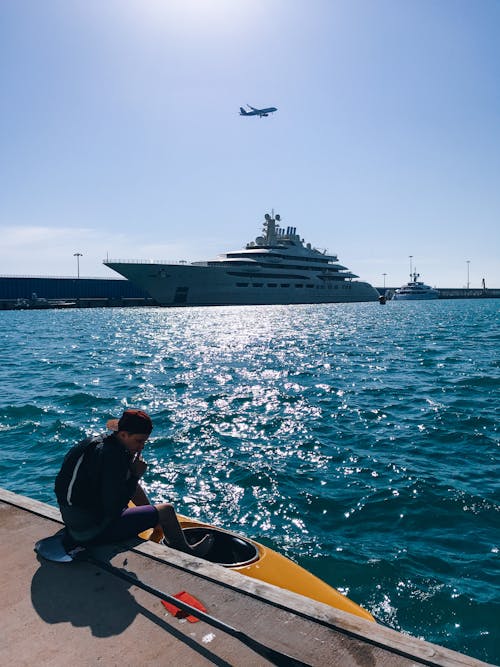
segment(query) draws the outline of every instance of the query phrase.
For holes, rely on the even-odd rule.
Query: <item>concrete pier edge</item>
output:
[[[379,624],[371,623],[360,618],[302,596],[242,575],[225,568],[150,542],[145,542],[130,547],[130,551],[161,567],[167,565],[184,572],[258,601],[267,607],[272,607],[289,612],[332,632],[331,642],[340,634],[348,641],[361,642],[375,649],[382,649],[387,658],[373,662],[373,655],[368,662],[357,662],[352,664],[388,665],[397,664],[399,655],[405,665],[409,659],[411,663],[444,667],[461,666],[478,667],[487,663],[431,643],[403,634]],[[55,507],[0,488],[0,503],[12,506],[30,514],[39,516],[47,521],[47,536],[56,532],[62,523],[59,511]],[[4,546],[9,539],[0,526],[0,532]],[[393,654],[397,662],[391,662],[389,654]],[[11,547],[15,550],[16,544],[11,542]],[[33,560],[37,559],[33,552]]]

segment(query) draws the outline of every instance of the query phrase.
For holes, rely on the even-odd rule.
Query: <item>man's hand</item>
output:
[[[147,464],[141,456],[137,455],[131,464],[130,467],[131,474],[138,479],[142,477],[145,472],[147,468]]]

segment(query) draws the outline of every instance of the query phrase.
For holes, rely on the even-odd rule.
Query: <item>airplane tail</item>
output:
[[[240,107],[240,115],[248,115],[248,112],[242,107]]]

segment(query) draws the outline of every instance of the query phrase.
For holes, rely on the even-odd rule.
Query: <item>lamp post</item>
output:
[[[78,253],[74,253],[74,255],[77,259],[77,276],[78,280],[80,278],[79,261],[80,257],[83,256],[82,253],[76,252]]]
[[[469,272],[470,260],[466,260],[467,268],[467,290],[469,290],[470,284],[469,276]]]
[[[80,289],[79,282],[80,276],[79,261],[81,256],[83,256],[82,253],[77,252],[72,256],[75,256],[77,260],[77,290],[76,288],[77,296],[77,304],[79,304],[80,300]]]
[[[382,274],[383,276],[383,287],[385,291],[386,283],[386,275],[388,274],[384,273]]]
[[[413,256],[411,255],[409,256],[410,262],[410,281],[412,277],[412,260]]]

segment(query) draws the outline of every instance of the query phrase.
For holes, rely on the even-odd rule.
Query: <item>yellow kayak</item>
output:
[[[209,531],[215,538],[211,551],[205,556],[206,560],[216,563],[247,576],[263,581],[302,595],[373,622],[374,618],[370,613],[330,586],[294,562],[269,548],[259,543],[237,534],[178,514],[177,517],[189,541],[196,541]],[[140,537],[158,542],[163,538],[163,534],[155,529],[141,533]]]

